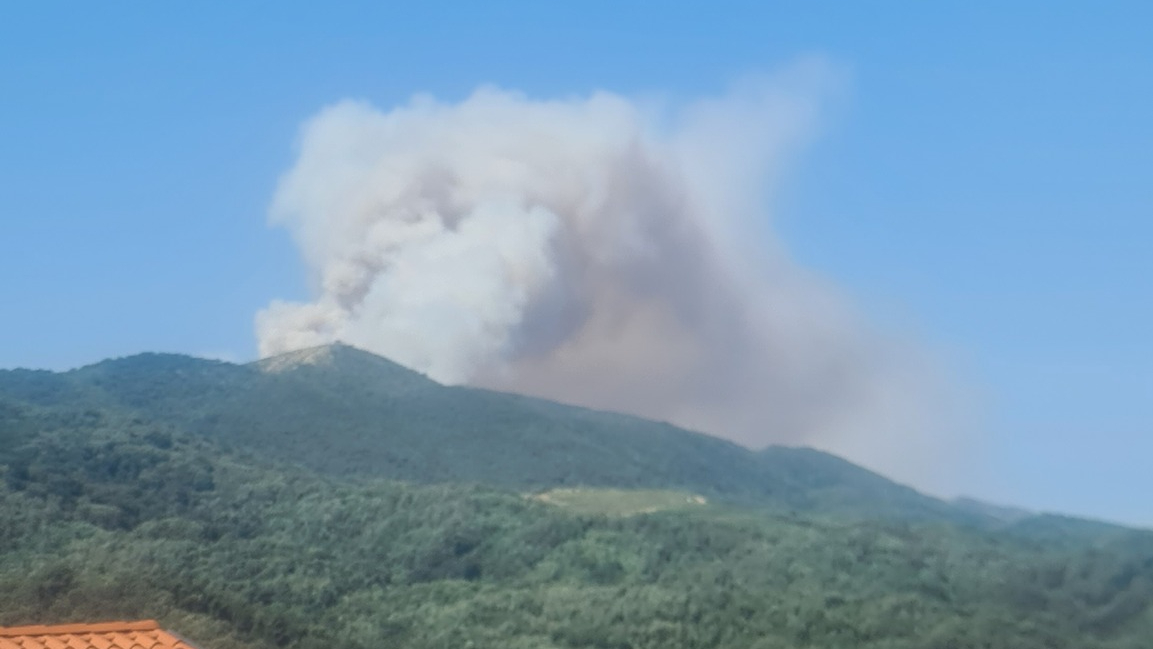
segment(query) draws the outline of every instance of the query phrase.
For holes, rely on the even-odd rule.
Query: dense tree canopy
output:
[[[794,507],[709,493],[699,500],[673,479],[642,491],[606,490],[594,480],[549,499],[538,496],[553,485],[482,484],[478,481],[399,481],[366,474],[341,476],[191,427],[193,406],[207,412],[230,391],[158,379],[133,408],[80,381],[61,383],[57,374],[7,373],[0,384],[0,624],[46,623],[113,618],[153,617],[207,649],[436,648],[535,648],[802,647],[1071,649],[1085,647],[1146,649],[1153,634],[1153,534],[1071,519],[1038,516],[1000,525],[980,518],[928,516],[922,499],[897,500],[867,516],[846,514],[841,490],[902,496],[902,489],[869,485],[880,478],[820,454],[799,451],[789,456]],[[334,435],[316,438],[313,444],[351,444],[333,421]]]

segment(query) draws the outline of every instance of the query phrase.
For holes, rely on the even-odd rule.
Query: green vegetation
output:
[[[376,477],[420,483],[466,482],[524,491],[561,487],[598,487],[681,490],[722,501],[788,512],[828,512],[840,515],[980,523],[985,517],[923,495],[835,457],[809,449],[774,447],[758,452],[666,424],[491,391],[443,386],[383,358],[336,344],[244,366],[172,355],[147,354],[104,362],[67,373],[0,371],[0,394],[25,404],[74,411],[97,410],[164,425],[272,460],[303,465],[327,475]]]
[[[839,493],[879,478],[817,452],[789,449],[778,484],[795,484],[794,500],[811,511],[743,504],[738,498],[680,505],[699,490],[554,487],[537,491],[553,503],[527,496],[514,475],[508,484],[397,482],[366,474],[342,478],[320,472],[314,462],[293,464],[272,451],[189,427],[222,411],[220,403],[249,388],[210,380],[193,390],[203,362],[188,360],[185,383],[156,377],[147,403],[110,397],[108,368],[75,376],[11,372],[0,377],[0,625],[152,616],[207,649],[434,648],[664,648],[675,647],[986,649],[1146,648],[1153,633],[1153,534],[1056,517],[1029,517],[999,526],[925,515],[918,499],[900,500],[901,488],[863,485],[913,507],[910,517],[896,516],[893,502],[876,508],[887,515],[864,520],[839,514],[845,500]],[[333,419],[328,437],[312,440],[318,454],[327,445],[352,443]],[[252,371],[224,364],[210,372]],[[288,382],[284,372],[266,375]]]

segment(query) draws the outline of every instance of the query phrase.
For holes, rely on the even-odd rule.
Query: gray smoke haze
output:
[[[304,125],[297,163],[281,180],[271,210],[271,222],[289,229],[313,277],[311,303],[274,302],[256,316],[256,328],[262,357],[338,340],[378,353],[445,383],[485,386],[669,421],[757,447],[770,443],[802,443],[828,449],[895,475],[909,477],[904,457],[929,425],[925,373],[912,354],[869,331],[837,292],[793,263],[771,232],[766,206],[791,156],[810,136],[830,76],[820,65],[806,64],[778,76],[744,82],[727,95],[668,110],[608,93],[545,102],[495,88],[484,88],[457,104],[422,97],[385,112],[353,100],[327,107]]]

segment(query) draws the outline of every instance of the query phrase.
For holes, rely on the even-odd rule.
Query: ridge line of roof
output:
[[[157,620],[140,620],[138,621],[114,621],[95,623],[82,623],[51,625],[34,625],[7,627],[0,626],[0,637],[52,635],[98,633],[160,630]]]

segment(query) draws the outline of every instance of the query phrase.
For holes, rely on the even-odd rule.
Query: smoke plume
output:
[[[863,326],[838,293],[793,263],[771,232],[766,206],[786,164],[812,130],[828,75],[809,65],[783,75],[741,83],[728,95],[669,110],[606,93],[545,102],[495,88],[482,88],[460,103],[443,103],[424,96],[385,112],[352,100],[326,108],[304,125],[298,160],[279,185],[270,219],[291,232],[312,275],[313,300],[307,303],[273,302],[256,319],[261,356],[339,340],[383,355],[443,382],[492,387],[669,421],[757,447],[771,442],[813,444],[877,466],[888,462],[870,450],[923,428],[919,373],[902,353]]]

